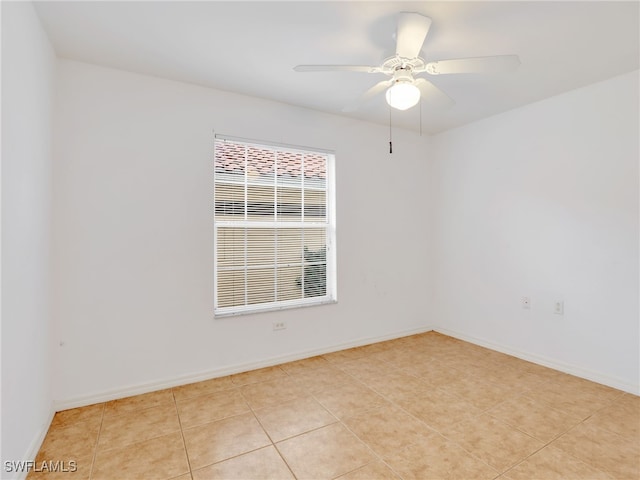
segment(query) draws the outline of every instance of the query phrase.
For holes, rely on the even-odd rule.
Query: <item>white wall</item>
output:
[[[53,411],[51,387],[51,328],[49,276],[50,272],[51,172],[52,164],[51,125],[55,55],[30,3],[2,2],[2,275],[2,458],[3,478],[12,478],[4,469],[4,461],[25,460],[35,453],[44,432],[48,427]]]
[[[638,224],[639,99],[637,71],[438,135],[433,138],[433,217],[435,325],[448,332],[538,360],[626,390],[638,392],[640,355],[638,288],[639,235]],[[555,299],[564,300],[564,316],[552,314]],[[522,309],[520,302],[522,296],[532,297],[531,310]]]
[[[249,97],[63,60],[59,61],[55,136],[54,207],[55,298],[56,340],[65,344],[56,351],[55,398],[61,407],[147,388],[198,373],[206,375],[355,342],[429,328],[424,297],[427,226],[416,221],[424,210],[426,163],[423,156],[428,140],[410,132],[394,132],[394,154],[388,154],[388,128]],[[224,134],[335,150],[337,168],[338,304],[213,320],[212,129]],[[286,331],[272,332],[272,321],[287,321]]]
[[[58,63],[53,216],[55,355],[54,397],[61,408],[177,383],[191,377],[215,375],[363,341],[438,326],[442,330],[630,390],[638,388],[638,85],[637,72],[497,116],[429,139],[408,132],[394,131],[394,155],[388,155],[387,128],[277,103],[61,59]],[[336,150],[337,160],[339,304],[213,320],[212,315],[212,129],[225,134]],[[550,313],[555,299],[565,301],[565,316]],[[274,320],[288,322],[288,330],[274,333],[271,326]],[[521,309],[520,297],[531,296],[532,310]]]

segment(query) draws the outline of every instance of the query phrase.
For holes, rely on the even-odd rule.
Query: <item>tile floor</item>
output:
[[[29,479],[165,479],[188,480],[223,479],[338,479],[343,480],[370,479],[462,479],[541,480],[636,479],[640,478],[640,397],[635,396],[439,334],[430,332],[253,371],[57,413],[36,460],[76,460],[76,473],[30,472]]]

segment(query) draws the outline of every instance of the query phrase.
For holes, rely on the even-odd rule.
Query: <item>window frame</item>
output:
[[[213,314],[215,318],[234,316],[327,304],[337,303],[336,235],[336,213],[335,202],[336,192],[335,169],[335,152],[330,150],[242,138],[214,133],[213,224],[214,242],[213,246],[214,260],[214,309]],[[301,298],[235,306],[220,307],[218,296],[218,277],[219,273],[218,254],[218,229],[225,227],[278,229],[282,228],[323,229],[325,237],[326,259],[326,290],[324,296],[304,297],[304,291]],[[245,218],[241,221],[235,220],[216,220],[216,196],[217,174],[215,170],[215,164],[216,146],[219,141],[227,141],[258,149],[299,154],[318,154],[326,157],[325,210],[326,214],[324,222],[311,222],[303,220],[299,222],[285,221],[277,221],[277,214],[272,221],[258,221]],[[274,210],[277,204],[277,181],[274,177]],[[277,270],[279,264],[275,263],[273,267]],[[304,200],[300,207],[305,210]],[[302,263],[303,271],[305,263],[303,258]],[[245,194],[244,208],[247,203]],[[300,189],[304,193],[304,185]],[[247,185],[245,178],[245,190]]]

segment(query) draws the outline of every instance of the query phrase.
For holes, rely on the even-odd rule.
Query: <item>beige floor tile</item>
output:
[[[415,348],[409,348],[405,346],[399,346],[395,348],[371,355],[371,358],[396,369],[402,369],[414,365],[417,359],[422,357],[417,353]]]
[[[390,373],[363,381],[366,385],[385,397],[391,398],[406,393],[419,392],[433,387],[418,377],[405,372],[396,370]]]
[[[188,428],[250,411],[249,407],[245,399],[237,388],[236,389],[220,392],[208,395],[193,397],[177,402],[178,412],[182,428]]]
[[[544,443],[527,435],[520,431],[503,423],[488,415],[485,414],[456,425],[443,433],[445,437],[457,443],[473,455],[497,470],[501,473],[523,460],[536,451],[544,446]]]
[[[366,386],[358,382],[354,382],[337,386],[329,390],[314,395],[317,400],[331,413],[339,418],[343,418],[356,415],[383,405],[388,403],[385,399]]]
[[[621,392],[606,386],[568,375],[564,374],[537,387],[527,392],[527,396],[535,400],[544,402],[557,409],[563,410],[580,416],[585,419],[603,407],[613,402],[617,397],[621,396]]]
[[[581,417],[567,412],[554,409],[544,404],[531,399],[525,396],[521,396],[507,401],[491,409],[486,413],[546,443],[552,440],[580,423]]]
[[[181,430],[175,404],[170,404],[153,407],[131,413],[104,418],[98,444],[98,451],[122,447],[172,433]]]
[[[403,337],[408,341],[402,348],[406,349],[410,351],[415,354],[419,354],[421,356],[425,355],[425,350],[430,344],[429,342],[419,336],[411,336],[407,337]]]
[[[570,455],[552,446],[548,446],[535,453],[507,472],[510,479],[515,480],[533,480],[537,479],[552,480],[612,480],[612,477],[584,463]]]
[[[397,368],[391,366],[373,358],[367,357],[362,358],[346,362],[339,365],[339,368],[348,374],[366,383],[367,381],[377,379],[384,375],[386,375],[397,371]]]
[[[102,421],[105,405],[103,402],[98,404],[90,405],[85,407],[75,408],[57,412],[52,420],[51,427],[56,427],[70,425],[79,422],[92,422],[99,425]]]
[[[94,478],[193,480],[185,463],[189,458],[197,480],[208,478],[292,478],[294,472],[301,478],[368,479],[497,478],[501,480],[606,479],[640,479],[640,398],[432,331],[252,371],[57,413],[36,459],[79,463],[77,474],[30,472],[28,479],[88,479],[95,459]]]
[[[358,416],[343,419],[344,424],[375,452],[384,459],[398,450],[402,449],[435,433],[423,423],[396,406],[387,405]]]
[[[531,373],[535,373],[546,380],[551,380],[557,377],[560,377],[564,375],[564,373],[545,366],[533,363],[528,361],[524,361],[523,365],[523,369]]]
[[[535,371],[531,371],[525,366],[515,369],[511,366],[504,366],[497,365],[474,373],[475,377],[480,380],[487,381],[514,391],[516,393],[521,394],[536,388],[542,384],[547,382],[553,378],[545,373]]]
[[[394,340],[389,340],[377,343],[371,345],[376,345],[379,347],[375,350],[377,351],[372,351],[371,354],[379,353],[388,350],[395,348],[400,345],[397,340],[398,339],[392,339]]]
[[[524,380],[537,381],[538,383],[552,380],[557,377],[559,372],[546,367],[512,357],[506,356],[503,361],[494,361],[497,378],[505,378],[509,380],[519,381]]]
[[[288,376],[273,380],[247,385],[241,387],[242,394],[252,409],[256,409],[281,404],[309,394],[301,383],[293,377]]]
[[[421,358],[423,352],[418,348],[403,348],[395,358],[389,361],[390,366],[394,367],[400,370],[404,370],[411,367],[415,365],[416,359]]]
[[[481,411],[469,403],[459,397],[437,389],[396,396],[393,397],[393,401],[410,413],[423,421],[430,427],[440,431],[454,424],[479,415]]]
[[[293,436],[337,422],[337,419],[332,415],[312,397],[305,397],[279,405],[255,410],[255,414],[262,425],[271,438],[274,443]]]
[[[489,349],[479,345],[470,344],[468,349],[465,341],[460,341],[455,350],[453,347],[449,350],[459,353],[463,353],[470,357],[474,358],[474,359],[493,363],[503,361],[507,361],[511,359],[520,361],[514,357],[504,353]]]
[[[336,423],[280,442],[276,446],[298,480],[311,479],[316,480],[331,479],[354,470],[371,462],[374,458],[369,449],[340,423]]]
[[[36,461],[62,461],[77,460],[83,457],[92,456],[96,446],[100,429],[100,425],[95,422],[79,422],[50,428],[36,457]]]
[[[336,480],[400,480],[402,479],[381,461],[375,461],[344,475],[339,476]]]
[[[191,466],[193,470],[266,446],[271,443],[268,437],[252,413],[247,413],[224,419],[188,429],[183,430],[184,437]]]
[[[234,385],[245,385],[278,379],[287,376],[286,372],[278,366],[273,366],[232,375],[230,378]]]
[[[461,371],[447,366],[443,363],[437,360],[421,361],[418,358],[413,365],[405,367],[403,370],[406,372],[417,376],[429,384],[434,387],[440,387],[448,384],[454,381],[462,375],[465,374]]]
[[[509,382],[502,380],[502,375],[505,371],[509,371],[507,367],[500,368],[493,364],[486,365],[482,364],[471,363],[471,365],[464,367],[460,366],[456,368],[463,373],[453,381],[458,381],[463,377],[472,377],[478,381],[502,386],[506,386]],[[493,371],[496,369],[500,369],[503,372]],[[473,362],[473,360],[468,358],[469,362]]]
[[[395,341],[388,341],[383,343],[386,347],[377,352],[370,353],[367,357],[373,360],[380,361],[384,363],[388,363],[389,359],[397,355],[396,351],[399,349],[399,344]]]
[[[516,368],[520,368],[527,362],[523,360],[511,355],[493,350],[483,347],[474,348],[474,354],[493,363],[497,365],[501,365]]]
[[[193,472],[193,480],[261,480],[294,480],[294,477],[286,464],[272,445],[200,469]]]
[[[389,347],[386,342],[377,342],[373,343],[359,347],[361,351],[365,353],[368,356],[387,350]]]
[[[457,351],[455,352],[448,352],[443,354],[435,355],[433,358],[442,364],[447,369],[451,368],[467,374],[475,374],[477,370],[482,370],[484,367],[478,364],[476,360],[468,355],[463,351]]]
[[[338,351],[322,355],[322,357],[331,363],[337,365],[354,360],[365,357],[370,355],[370,351],[365,348],[359,347],[361,348],[355,347],[357,348],[352,348]]]
[[[585,423],[582,423],[553,442],[552,445],[556,447],[597,469],[604,471],[617,479],[640,479],[640,445],[633,443],[621,436]]]
[[[329,367],[331,364],[326,359],[321,356],[312,357],[279,365],[285,372],[291,375],[301,373],[307,373],[315,369],[325,367]]]
[[[221,377],[181,386],[175,387],[172,390],[175,398],[178,402],[185,399],[201,395],[211,394],[235,388],[236,386],[228,375],[224,377]]]
[[[616,400],[627,407],[636,411],[640,410],[640,396],[629,393],[625,393]]]
[[[97,452],[92,475],[92,480],[121,479],[150,479],[166,480],[189,472],[189,467],[183,441],[180,432],[155,438],[121,448]]]
[[[478,379],[472,376],[461,376],[455,380],[441,387],[442,390],[460,397],[481,410],[485,410],[495,406],[515,396],[514,390],[484,381]]]
[[[499,473],[465,451],[460,447],[437,434],[422,441],[396,453],[386,460],[390,467],[401,476],[403,480],[449,480],[494,479]]]
[[[83,457],[74,457],[71,459],[67,458],[56,463],[56,460],[52,463],[47,461],[43,464],[37,462],[27,476],[27,480],[89,480],[93,461],[93,453]]]
[[[130,413],[157,406],[164,405],[173,404],[174,400],[171,388],[139,395],[133,396],[108,402],[105,405],[104,415],[105,417]]]
[[[613,402],[612,404],[601,409],[584,422],[585,423],[620,435],[628,439],[638,445],[640,445],[640,397],[635,396],[630,394],[626,394]]]
[[[354,382],[355,381],[353,377],[334,367],[322,367],[309,372],[300,373],[292,375],[305,390],[311,394],[323,392],[336,386]]]

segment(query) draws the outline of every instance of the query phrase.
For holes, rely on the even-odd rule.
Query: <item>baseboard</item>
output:
[[[58,411],[85,406],[164,389],[224,376],[277,365],[310,357],[334,352],[346,349],[432,331],[434,329],[430,326],[421,328],[402,331],[382,336],[364,338],[329,347],[311,350],[273,357],[256,362],[244,363],[172,378],[161,381],[129,386],[80,397],[55,401],[55,410]]]
[[[632,384],[618,378],[609,376],[603,374],[565,363],[539,355],[526,352],[462,333],[443,328],[433,328],[436,332],[503,353],[550,368],[614,388],[640,396],[640,385],[636,384]]]
[[[54,403],[52,403],[50,409],[47,419],[42,427],[34,436],[26,452],[22,463],[24,464],[35,461],[35,459],[42,445],[51,424],[56,411],[54,407]],[[2,478],[5,479],[25,480],[29,472],[25,469],[24,471],[10,472],[5,472],[5,465],[2,465]]]

